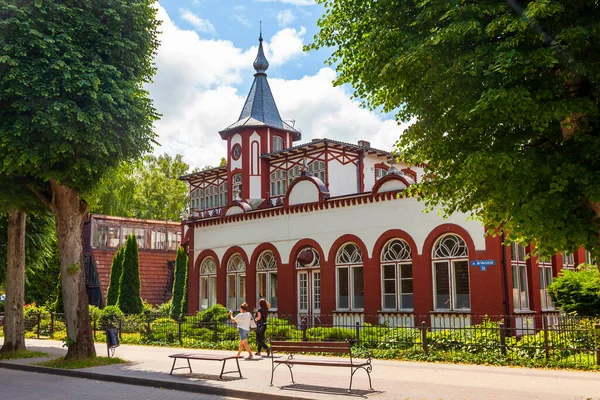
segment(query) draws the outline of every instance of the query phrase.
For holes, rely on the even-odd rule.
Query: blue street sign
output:
[[[470,265],[476,267],[481,267],[494,266],[496,265],[496,261],[494,260],[475,260],[477,261],[472,261],[471,260]]]
[[[480,266],[480,271],[486,271],[487,269],[487,267],[485,266]]]

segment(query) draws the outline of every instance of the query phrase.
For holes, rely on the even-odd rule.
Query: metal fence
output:
[[[266,336],[272,340],[307,341],[329,341],[352,340],[357,349],[372,352],[377,357],[460,361],[505,364],[563,366],[598,368],[600,364],[600,319],[582,318],[556,314],[548,316],[531,315],[511,316],[462,316],[442,315],[412,316],[408,319],[373,317],[342,314],[338,315],[300,316],[273,316],[269,318]],[[226,319],[218,321],[205,321],[201,315],[191,315],[175,320],[168,315],[152,314],[128,315],[108,321],[99,317],[90,319],[95,341],[105,341],[105,330],[108,323],[117,328],[121,343],[232,349],[236,348],[239,336],[236,327]],[[66,335],[63,314],[51,313],[39,313],[25,317],[27,337],[50,338],[60,339]],[[253,332],[249,341],[254,342]]]

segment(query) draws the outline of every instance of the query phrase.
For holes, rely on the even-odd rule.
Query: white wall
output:
[[[343,166],[338,160],[329,160],[328,165],[328,172],[329,192],[332,197],[358,193],[357,167],[353,163],[349,163]]]
[[[375,164],[383,162],[387,162],[385,157],[379,157],[374,154],[367,154],[363,161],[364,188],[365,192],[371,191],[374,185],[375,181],[375,172],[374,168]]]
[[[289,194],[289,204],[293,205],[310,203],[319,202],[319,191],[313,182],[308,181],[304,180],[296,183]]]
[[[261,177],[259,176],[250,176],[249,180],[250,188],[250,199],[260,199],[265,198],[264,194],[262,193],[261,192]]]
[[[439,217],[436,212],[423,213],[423,203],[413,198],[398,199],[303,213],[298,213],[218,225],[196,228],[194,238],[194,260],[200,252],[206,249],[213,249],[221,261],[225,252],[232,246],[240,246],[250,257],[255,248],[262,243],[273,243],[277,248],[284,263],[288,263],[291,249],[301,239],[310,238],[320,243],[326,257],[334,241],[343,234],[353,234],[359,237],[365,244],[371,257],[374,245],[381,234],[390,229],[403,229],[415,240],[420,255],[425,239],[434,228],[443,223],[452,223],[462,226],[471,236],[477,250],[485,250],[484,228],[480,223],[472,220],[466,221],[467,214],[456,214],[446,220]]]

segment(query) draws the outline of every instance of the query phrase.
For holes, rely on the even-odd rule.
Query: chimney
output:
[[[313,138],[312,141],[313,143],[321,141],[321,139],[317,138]]]
[[[359,140],[358,142],[358,146],[366,148],[370,148],[371,146],[369,141],[363,140]]]

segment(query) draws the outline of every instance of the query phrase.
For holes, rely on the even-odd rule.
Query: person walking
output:
[[[259,299],[259,308],[256,314],[255,320],[257,325],[256,332],[256,336],[258,348],[256,355],[261,356],[261,349],[265,349],[268,357],[270,354],[270,349],[265,343],[265,334],[267,327],[268,311],[270,307],[269,302],[264,299]]]
[[[238,351],[237,356],[240,356],[242,351],[245,349],[249,354],[247,358],[249,359],[253,358],[252,352],[248,343],[248,336],[250,332],[252,315],[248,310],[248,306],[245,301],[240,307],[239,313],[234,319],[233,313],[230,309],[229,314],[230,320],[237,325],[240,338],[240,342]]]

